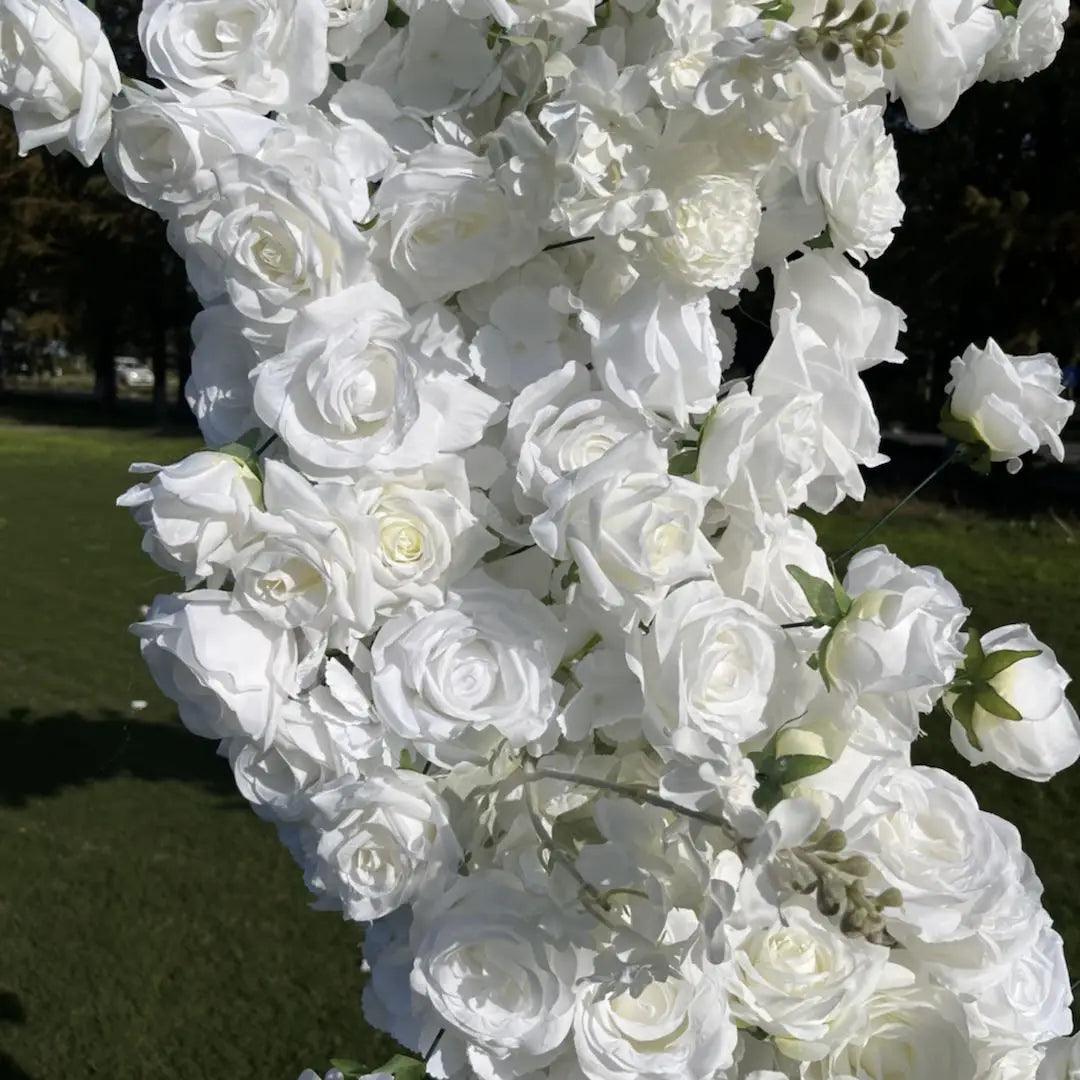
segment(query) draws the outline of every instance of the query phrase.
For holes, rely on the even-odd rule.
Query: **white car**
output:
[[[129,388],[136,388],[153,387],[155,379],[151,368],[134,357],[117,357],[115,362],[117,379],[120,384]]]

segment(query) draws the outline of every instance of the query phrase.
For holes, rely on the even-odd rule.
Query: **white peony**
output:
[[[980,748],[974,746],[961,725],[954,719],[950,728],[953,745],[972,764],[992,763],[1006,771],[1028,780],[1045,781],[1072,765],[1080,756],[1080,722],[1075,709],[1065,696],[1065,689],[1071,679],[1058,663],[1052,650],[1038,640],[1027,625],[1013,624],[990,632],[981,638],[982,649],[990,657],[997,650],[1037,651],[1039,655],[1018,660],[990,679],[990,685],[996,693],[1021,714],[1021,720],[1008,720],[989,712],[976,701],[970,722]],[[953,698],[946,696],[946,705],[951,707]]]
[[[42,145],[55,154],[68,149],[83,165],[90,166],[101,152],[110,133],[112,97],[120,91],[120,77],[113,54],[95,12],[77,0],[4,0],[0,5],[0,104],[13,113],[21,156]]]
[[[1064,25],[1069,15],[1069,4],[1063,0],[1021,0],[1014,16],[997,15],[998,38],[987,54],[979,76],[980,80],[995,81],[1025,79],[1049,66],[1060,49],[1064,39]]]
[[[132,630],[139,639],[143,657],[161,691],[178,705],[181,720],[194,734],[215,739],[242,735],[269,743],[273,737],[282,708],[296,688],[297,648],[295,637],[249,614],[231,610],[230,594],[210,589],[156,598],[144,621],[133,625]]]
[[[154,474],[148,482],[137,484],[117,499],[117,505],[129,508],[144,531],[143,548],[159,565],[193,580],[209,577],[225,567],[253,533],[253,520],[261,501],[261,482],[246,462],[231,454],[208,451],[198,451],[171,466],[135,464],[130,471]]]
[[[267,109],[286,110],[311,102],[324,90],[329,73],[326,38],[329,18],[323,0],[219,0],[210,4],[204,0],[147,0],[140,13],[138,30],[149,73],[182,96],[190,96],[218,86]]]
[[[1074,409],[1074,404],[1062,398],[1062,379],[1059,365],[1051,354],[1043,353],[1027,356],[1010,356],[990,337],[982,350],[973,344],[952,361],[946,392],[951,395],[949,409],[952,418],[969,424],[989,449],[992,461],[1008,461],[1009,472],[1015,472],[1021,467],[1020,456],[1046,445],[1057,460],[1064,460],[1064,448],[1060,438],[1061,431]]]

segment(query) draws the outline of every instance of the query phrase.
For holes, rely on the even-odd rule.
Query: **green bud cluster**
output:
[[[838,61],[845,47],[849,47],[859,61],[874,67],[880,62],[887,70],[895,67],[894,49],[902,42],[902,32],[910,20],[908,11],[900,11],[894,16],[878,12],[874,0],[860,0],[849,16],[843,17],[844,0],[828,0],[821,16],[815,24],[800,28],[795,35],[796,44],[802,52],[819,51],[823,59],[830,63]]]

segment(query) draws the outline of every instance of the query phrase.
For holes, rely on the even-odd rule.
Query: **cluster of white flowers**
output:
[[[983,1080],[1065,1074],[1070,997],[1062,950],[1017,833],[947,772],[911,764],[910,746],[932,710],[966,758],[1042,781],[1080,757],[1080,726],[1053,653],[1021,625],[975,634],[960,596],[936,568],[909,566],[881,546],[858,551],[839,580],[800,507],[823,512],[864,493],[863,468],[885,461],[863,371],[897,360],[904,313],[872,291],[862,266],[887,248],[904,211],[883,103],[899,98],[915,124],[938,124],[974,80],[1027,76],[1053,58],[1065,9],[1051,0],[989,6],[945,0],[658,0],[146,0],[138,27],[153,84],[121,81],[94,17],[75,0],[0,0],[0,101],[13,109],[23,142],[103,159],[116,186],[163,217],[205,309],[195,321],[190,399],[209,448],[150,474],[121,499],[145,530],[145,550],[188,590],[158,599],[136,629],[146,661],[192,733],[219,741],[242,793],[279,831],[321,907],[367,924],[365,1014],[441,1077],[527,1080]],[[1068,411],[1053,357],[1011,358],[992,342],[955,360],[946,428],[983,465],[1059,443]],[[774,283],[771,346],[751,377],[735,377],[735,308],[766,272]]]

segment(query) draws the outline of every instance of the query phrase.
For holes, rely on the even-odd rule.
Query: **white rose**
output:
[[[388,5],[387,0],[323,0],[327,9],[328,17],[327,43],[329,59],[335,62],[348,62],[364,42],[384,21]]]
[[[897,766],[879,777],[873,789],[867,791],[860,825],[847,829],[851,847],[870,856],[874,869],[867,887],[873,890],[895,886],[903,896],[903,906],[890,913],[888,930],[901,941],[914,962],[927,966],[943,984],[962,991],[969,978],[985,988],[987,971],[1031,943],[1038,927],[1031,925],[1039,910],[1037,884],[1015,828],[1005,820],[980,810],[973,794],[960,780],[936,768]]]
[[[970,1048],[968,1028],[963,1007],[955,996],[942,988],[931,986],[909,986],[876,992],[865,1005],[863,1021],[847,1043],[827,1059],[810,1067],[806,1080],[823,1080],[834,1077],[853,1078],[902,1077],[906,1080],[938,1080],[947,1076],[952,1080],[976,1080],[976,1061]]]
[[[324,89],[329,73],[326,41],[328,18],[323,0],[229,0],[208,4],[193,0],[147,0],[140,13],[138,30],[149,73],[186,97],[219,86],[270,110],[286,111],[314,100]]]
[[[884,254],[903,215],[904,206],[898,194],[899,168],[893,139],[885,131],[880,105],[869,105],[844,112],[835,108],[812,122],[805,132],[801,151],[804,191],[809,200],[815,192],[823,203],[833,245],[861,263]]]
[[[990,680],[991,687],[1021,714],[1022,720],[1007,720],[988,712],[976,702],[972,712],[971,723],[981,748],[977,750],[955,718],[951,726],[952,743],[967,760],[976,765],[991,762],[1006,771],[1027,780],[1046,781],[1080,758],[1080,719],[1064,693],[1071,679],[1057,661],[1053,651],[1038,640],[1025,624],[1014,624],[993,630],[981,638],[982,649],[989,656],[998,650],[1038,651],[1039,655],[1022,659],[1010,665]],[[945,704],[951,708],[955,699],[949,694]]]
[[[743,178],[720,175],[705,175],[676,190],[669,203],[668,211],[672,228],[671,235],[654,241],[654,250],[660,265],[678,281],[696,288],[730,289],[736,286],[750,267],[761,218],[761,207],[754,186]]]
[[[280,349],[297,314],[318,299],[337,294],[372,277],[367,236],[357,229],[342,201],[295,179],[289,172],[246,156],[233,156],[215,170],[220,193],[202,214],[170,225],[169,239],[185,258],[189,275],[204,304],[225,295],[245,320],[245,332],[264,357]]]
[[[846,496],[862,499],[866,485],[859,466],[874,467],[889,460],[879,452],[880,430],[872,402],[853,361],[830,348],[812,327],[801,322],[792,309],[775,309],[774,313],[775,337],[753,380],[753,394],[756,398],[810,396],[819,397],[820,405],[813,415],[817,418],[815,475],[807,487],[807,504],[821,513],[829,512]]]
[[[378,768],[362,780],[343,779],[314,791],[309,799],[318,816],[319,835],[313,858],[305,876],[308,887],[316,894],[315,908],[342,911],[345,918],[360,921],[377,919],[429,892],[439,892],[454,878],[462,853],[448,820],[448,812],[433,779],[411,771]]]
[[[314,475],[334,475],[358,469],[382,455],[388,455],[400,446],[419,411],[416,366],[404,340],[411,327],[398,300],[375,282],[365,282],[337,295],[307,305],[290,329],[284,352],[263,362],[252,372],[255,411],[266,424],[280,435],[295,462]]]
[[[189,213],[199,209],[218,188],[213,168],[236,153],[252,153],[271,128],[273,123],[227,93],[214,88],[190,99],[176,97],[172,92],[132,80],[123,87],[123,106],[114,110],[112,135],[102,160],[111,182],[131,200],[164,216]]]
[[[864,1016],[865,1006],[880,983],[890,951],[859,938],[847,937],[806,902],[796,899],[784,903],[781,915],[773,921],[749,924],[745,929],[730,931],[734,942],[732,981],[729,988],[731,1011],[740,1021],[766,1031],[781,1052],[800,1061],[817,1061],[844,1046]]]
[[[642,685],[646,704],[644,733],[655,748],[707,760],[798,714],[801,660],[784,633],[776,625],[747,603],[725,597],[719,586],[709,580],[684,584],[670,593],[657,610],[650,633],[631,639],[632,661]]]
[[[1039,1043],[1072,1032],[1071,1002],[1072,994],[1062,938],[1053,928],[1048,914],[1040,911],[1035,921],[1039,928],[1033,942],[999,973],[997,979],[984,979],[971,1009],[986,1030],[978,1033]]]
[[[131,509],[134,519],[144,528],[143,549],[162,567],[194,579],[209,577],[230,561],[251,536],[253,518],[261,498],[261,481],[246,463],[230,454],[207,450],[195,452],[177,463],[165,467],[148,464],[133,464],[131,472],[153,473],[152,480],[135,485],[117,499],[117,505]]]
[[[488,160],[456,146],[437,144],[413,153],[402,167],[388,173],[372,203],[373,212],[379,216],[379,225],[375,231],[378,252],[392,272],[388,282],[411,305],[440,298],[491,279],[531,258],[539,248],[537,224],[500,187]]]
[[[416,905],[411,938],[416,955],[410,985],[433,1005],[452,1032],[459,1032],[469,1040],[470,1063],[482,1075],[520,1075],[530,1072],[564,1041],[572,1025],[579,962],[559,926],[559,914],[545,898],[524,891],[517,879],[495,870],[462,878],[441,895],[429,892],[422,906]]]
[[[292,633],[280,630],[247,613],[230,610],[231,594],[214,590],[201,590],[190,593],[157,597],[144,620],[131,628],[139,639],[143,657],[161,691],[178,705],[181,720],[194,734],[209,738],[243,735],[270,743],[282,708],[296,688],[297,646]]]
[[[978,79],[994,82],[1017,79],[1025,79],[1049,66],[1060,49],[1064,39],[1064,25],[1069,15],[1068,0],[1022,0],[1015,16],[1003,16],[997,13],[998,39],[986,56]]]
[[[906,328],[905,316],[900,308],[872,292],[867,277],[840,252],[832,248],[805,253],[784,265],[776,274],[774,309],[774,331],[777,311],[789,308],[801,323],[810,327],[830,349],[854,363],[857,370],[861,372],[882,361],[896,363],[904,361],[904,354],[897,349],[898,334]]]
[[[195,316],[190,330],[193,343],[191,374],[185,387],[185,396],[198,422],[201,434],[208,445],[219,446],[235,440],[260,424],[253,410],[253,393],[249,376],[259,359],[243,333],[244,319],[231,305],[222,303],[205,309]]]
[[[825,652],[824,669],[831,686],[853,699],[865,694],[909,694],[920,711],[928,711],[952,679],[963,656],[961,628],[969,613],[954,588],[935,567],[909,567],[881,545],[860,551],[851,559],[843,584],[852,599],[851,607],[833,630]]]
[[[961,356],[954,359],[950,367],[951,379],[945,390],[951,395],[949,407],[952,418],[970,424],[989,449],[992,461],[1009,461],[1009,472],[1020,469],[1020,455],[1046,445],[1059,462],[1065,457],[1060,432],[1073,411],[1074,403],[1063,400],[1061,371],[1057,361],[1051,354],[1043,353],[1027,356],[1010,356],[991,337],[983,350],[971,344]]]
[[[524,591],[501,587],[478,573],[449,592],[444,606],[428,613],[416,608],[383,624],[372,645],[374,702],[385,725],[428,759],[443,764],[486,758],[492,746],[505,738],[517,750],[536,741],[551,743],[558,732],[556,706],[559,688],[551,676],[561,660],[565,630],[546,607]]]
[[[689,578],[705,577],[717,558],[700,527],[712,489],[666,473],[666,457],[646,433],[624,439],[595,462],[551,485],[543,494],[549,510],[532,521],[531,534],[540,548],[556,559],[572,559],[577,565],[585,594],[603,610],[614,613],[626,627],[641,619],[649,620],[670,588]]]
[[[603,392],[592,390],[589,374],[580,364],[570,363],[530,384],[514,399],[509,411],[505,449],[511,461],[516,460],[516,479],[519,490],[529,501],[521,506],[523,510],[542,510],[542,496],[548,485],[578,469],[597,461],[611,448],[629,436],[647,430],[640,415]]]
[[[633,990],[592,980],[581,981],[574,1021],[574,1044],[580,1069],[589,1080],[708,1080],[732,1065],[737,1030],[726,1003],[726,990],[721,970],[711,965],[700,966],[687,959],[677,974],[665,980],[655,980]]]
[[[763,516],[782,514],[805,503],[810,483],[817,477],[820,457],[821,399],[815,394],[755,396],[743,384],[733,388],[711,412],[701,432],[696,480],[717,490],[716,499],[729,516],[759,522]]]
[[[1036,1080],[1077,1080],[1080,1076],[1080,1032],[1070,1036],[1053,1039],[1047,1044],[1045,1057],[1039,1067]]]
[[[590,316],[583,324],[593,340],[593,363],[604,386],[625,405],[685,427],[693,414],[707,413],[715,402],[725,361],[720,349],[707,297],[687,302],[664,285],[642,277],[598,319]]]
[[[110,133],[112,97],[120,91],[120,78],[114,56],[95,13],[77,0],[4,0],[0,5],[0,104],[13,112],[21,156],[42,145],[54,153],[68,150],[87,167],[98,157]]]
[[[729,524],[715,547],[721,562],[713,570],[714,578],[726,595],[746,602],[777,623],[801,622],[811,617],[812,611],[803,591],[787,569],[788,565],[797,565],[813,576],[827,580],[831,573],[826,555],[817,542],[816,533],[809,521],[794,515],[775,515],[758,523],[742,522]]]

